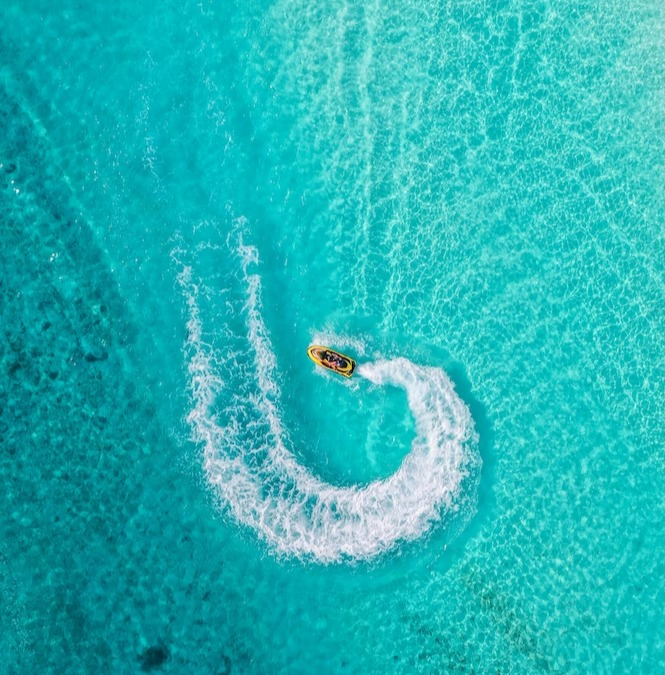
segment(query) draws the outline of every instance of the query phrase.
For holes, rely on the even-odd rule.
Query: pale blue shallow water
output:
[[[665,51],[661,3],[386,2],[352,3],[257,2],[53,3],[9,0],[0,7],[0,655],[1,673],[658,673],[665,668],[664,354],[665,350],[664,123]],[[317,371],[304,352],[310,342],[330,343],[359,358],[360,371],[349,383]]]

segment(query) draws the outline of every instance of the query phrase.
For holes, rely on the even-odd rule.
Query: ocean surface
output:
[[[540,1],[420,0],[100,2],[3,0],[0,11],[0,673],[392,674],[659,673],[665,669],[665,9],[661,0]],[[310,343],[330,345],[358,359],[358,371],[349,381],[319,369],[306,356]]]

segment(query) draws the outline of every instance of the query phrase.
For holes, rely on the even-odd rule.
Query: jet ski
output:
[[[313,345],[307,349],[308,356],[318,365],[343,376],[347,378],[351,377],[357,365],[354,359],[328,347]]]

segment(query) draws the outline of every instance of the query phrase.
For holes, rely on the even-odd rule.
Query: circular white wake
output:
[[[242,309],[251,359],[241,358],[242,349],[219,353],[203,340],[197,288],[191,281],[191,270],[185,269],[180,278],[189,306],[187,351],[193,406],[188,418],[195,439],[203,445],[205,474],[226,508],[238,522],[250,527],[280,553],[326,562],[370,558],[424,534],[436,522],[456,512],[462,502],[474,501],[460,492],[474,491],[481,464],[469,409],[456,394],[450,380],[441,369],[416,365],[403,358],[362,364],[356,372],[376,385],[391,385],[404,388],[416,425],[416,438],[398,470],[388,478],[360,486],[340,487],[324,482],[299,463],[288,447],[291,442],[279,416],[279,394],[274,356],[261,314],[259,276],[247,273],[247,266],[257,259],[256,250],[239,244],[238,251],[243,258],[242,279],[247,288]],[[233,374],[241,371],[243,380],[233,381]]]

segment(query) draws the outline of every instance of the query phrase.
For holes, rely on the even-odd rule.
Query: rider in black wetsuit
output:
[[[324,356],[327,363],[334,368],[341,368],[347,365],[346,360],[336,354],[326,351]]]

